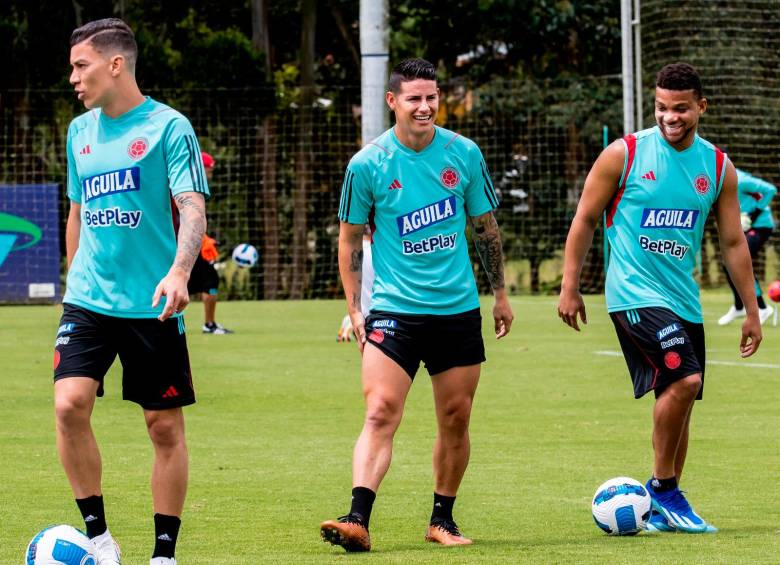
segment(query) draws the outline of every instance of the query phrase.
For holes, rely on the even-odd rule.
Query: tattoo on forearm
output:
[[[362,308],[361,307],[361,292],[360,291],[353,293],[351,303],[353,308],[358,309]]]
[[[177,251],[173,266],[178,267],[190,273],[196,259],[200,252],[202,239],[206,226],[205,208],[202,201],[196,199],[191,195],[185,193],[174,198],[180,214],[180,224],[178,234]]]
[[[505,287],[504,279],[503,258],[501,241],[499,228],[495,218],[491,212],[472,220],[475,234],[474,235],[475,246],[484,266],[490,285],[493,290],[501,289]]]
[[[359,273],[362,271],[363,253],[362,248],[358,250],[353,250],[351,254],[350,271]]]

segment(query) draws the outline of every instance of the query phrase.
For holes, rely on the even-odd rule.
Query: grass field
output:
[[[188,311],[189,343],[199,403],[186,410],[192,476],[177,555],[181,565],[283,563],[611,563],[755,564],[780,562],[780,349],[776,346],[780,328],[765,326],[765,343],[754,359],[738,360],[739,325],[721,328],[713,323],[729,306],[727,294],[704,295],[709,361],[704,399],[694,411],[689,459],[683,485],[698,512],[722,530],[716,535],[673,535],[611,538],[598,531],[590,516],[590,498],[601,481],[623,474],[645,481],[651,471],[650,398],[634,402],[623,358],[602,353],[619,349],[601,297],[589,297],[590,325],[578,335],[556,318],[554,297],[518,297],[512,299],[516,320],[511,335],[500,342],[487,338],[488,355],[472,418],[472,459],[454,511],[460,526],[476,543],[466,548],[437,548],[422,542],[431,504],[431,448],[436,428],[427,373],[418,373],[395,444],[394,461],[379,494],[372,519],[373,553],[353,556],[319,541],[318,522],[345,513],[349,504],[351,449],[363,421],[358,355],[354,344],[337,344],[334,337],[344,309],[341,301],[228,303],[219,305],[219,319],[237,331],[233,336],[205,336],[199,333],[203,307],[194,303]],[[0,565],[21,563],[26,542],[43,526],[65,522],[81,527],[81,520],[55,453],[51,381],[52,346],[60,312],[59,307],[4,307],[0,309]],[[126,565],[147,564],[153,540],[148,482],[151,453],[139,407],[121,400],[118,366],[107,376],[106,397],[98,402],[93,420],[104,458],[104,493],[109,523],[124,552]]]

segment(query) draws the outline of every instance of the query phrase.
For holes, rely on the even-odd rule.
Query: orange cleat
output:
[[[425,539],[425,541],[438,543],[445,546],[464,545],[469,545],[474,542],[462,535],[454,521],[441,519],[433,519],[429,525]]]
[[[332,544],[341,546],[348,552],[365,552],[370,551],[371,545],[369,533],[366,527],[355,516],[349,515],[340,517],[338,520],[327,520],[320,525],[320,532],[323,540]]]

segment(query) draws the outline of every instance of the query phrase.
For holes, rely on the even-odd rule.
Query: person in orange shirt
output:
[[[233,332],[215,321],[215,315],[219,282],[219,276],[213,264],[218,260],[219,254],[216,245],[216,240],[205,233],[202,238],[201,251],[196,260],[188,284],[189,294],[201,293],[205,313],[204,324],[202,328],[203,333],[216,334],[228,334]],[[215,164],[215,160],[209,153],[201,152],[202,159],[207,180],[211,180]]]

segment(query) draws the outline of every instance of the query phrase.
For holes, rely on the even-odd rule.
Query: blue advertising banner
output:
[[[60,273],[59,208],[58,204],[59,184],[36,185],[0,185],[0,302],[26,303],[33,302],[58,302],[61,296]]]

